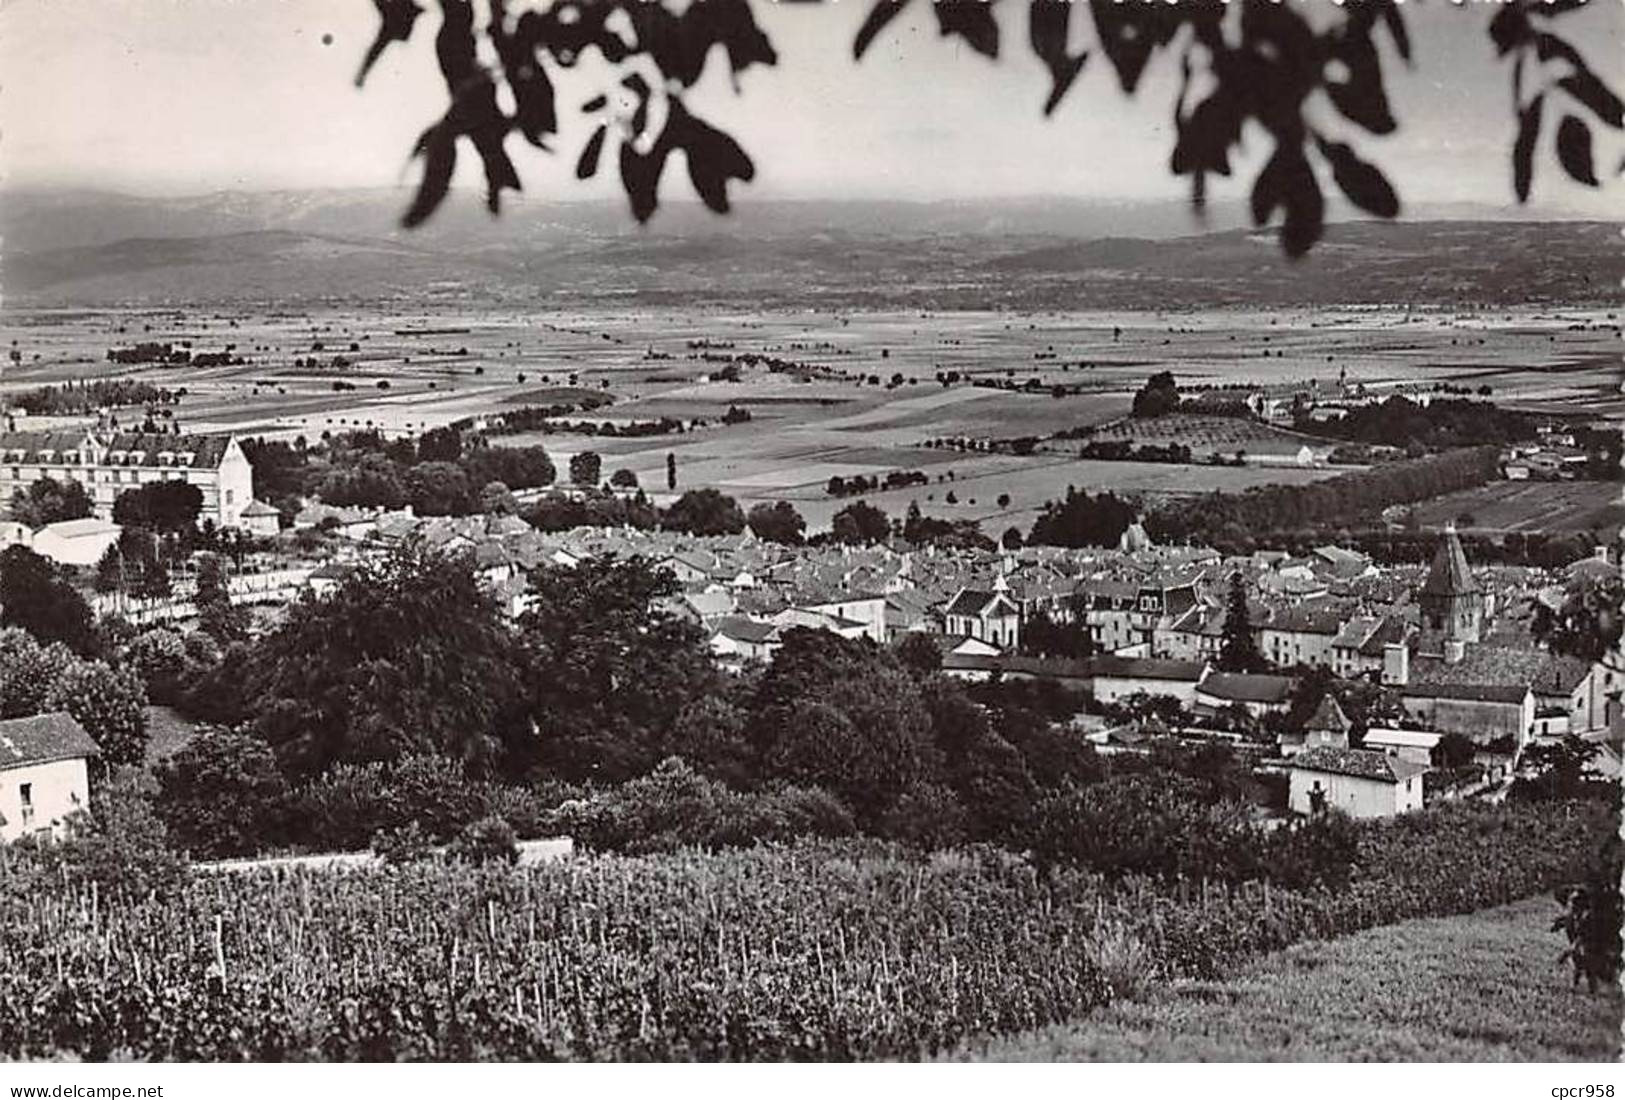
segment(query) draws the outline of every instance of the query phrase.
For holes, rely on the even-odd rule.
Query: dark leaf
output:
[[[749,157],[729,135],[687,114],[680,105],[674,104],[674,115],[671,125],[676,132],[672,135],[673,142],[684,150],[691,180],[697,193],[708,208],[718,213],[726,213],[729,208],[727,184],[731,178],[749,182],[754,176],[754,166]]]
[[[894,19],[900,14],[908,0],[877,0],[866,18],[855,39],[853,50],[855,59],[861,59],[877,35]]]
[[[1125,92],[1133,93],[1153,50],[1170,42],[1184,22],[1210,20],[1216,6],[1197,0],[1176,5],[1160,4],[1121,3],[1116,0],[1090,0],[1097,36]]]
[[[595,175],[606,136],[606,126],[600,125],[594,132],[580,155],[576,167],[576,177],[582,181]]]
[[[1411,51],[1410,42],[1402,11],[1396,0],[1382,0],[1380,7],[1380,15],[1394,42],[1395,49],[1401,58],[1408,63],[1411,59]]]
[[[603,95],[599,95],[594,97],[583,104],[581,108],[582,112],[587,113],[598,111],[603,109],[607,104],[607,97]]]
[[[1067,0],[1033,0],[1029,13],[1029,30],[1031,45],[1035,55],[1048,68],[1053,86],[1044,106],[1044,115],[1051,115],[1072,85],[1087,59],[1087,51],[1081,51],[1076,57],[1067,53],[1067,41],[1071,3]]]
[[[442,23],[436,37],[436,53],[440,69],[449,89],[455,97],[466,83],[478,77],[480,71],[473,30],[473,9],[468,0],[441,0]]]
[[[670,149],[658,144],[649,154],[639,154],[628,141],[620,145],[620,167],[623,186],[630,202],[633,215],[641,223],[646,222],[658,206],[658,181]]]
[[[1539,132],[1544,101],[1544,94],[1535,97],[1520,113],[1519,125],[1513,151],[1514,190],[1519,202],[1527,202],[1532,182],[1533,162],[1533,153]]]
[[[544,136],[557,132],[557,118],[553,85],[539,59],[536,41],[526,35],[511,33],[506,29],[506,15],[503,0],[491,0],[491,18],[488,32],[500,60],[504,78],[515,100],[514,124],[531,144],[545,149]],[[534,29],[534,24],[527,24],[527,29]]]
[[[1528,40],[1532,32],[1527,16],[1520,4],[1507,4],[1500,9],[1491,21],[1489,29],[1490,36],[1496,47],[1498,56],[1503,56]]]
[[[1592,137],[1589,127],[1577,117],[1567,114],[1559,125],[1556,144],[1560,162],[1568,175],[1576,181],[1594,187],[1600,185],[1594,169],[1592,150]]]
[[[1332,168],[1334,179],[1345,195],[1360,208],[1380,218],[1395,218],[1401,209],[1399,200],[1390,183],[1379,169],[1358,157],[1348,144],[1320,141],[1319,149]]]
[[[1598,78],[1588,70],[1580,70],[1559,80],[1558,85],[1587,107],[1605,124],[1617,129],[1625,125],[1625,104]]]
[[[753,64],[775,65],[778,57],[769,40],[756,23],[747,0],[696,0],[685,14],[686,19],[699,22],[705,36],[723,45],[732,71],[738,73]]]
[[[412,0],[374,0],[380,19],[380,28],[365,56],[355,81],[357,87],[362,86],[366,77],[386,47],[393,42],[406,42],[410,39],[414,23],[423,10]]]
[[[1171,166],[1173,173],[1182,175],[1194,171],[1213,172],[1227,177],[1230,173],[1227,150],[1239,141],[1243,118],[1238,104],[1227,88],[1221,85],[1212,95],[1198,104],[1180,128]]]
[[[1344,62],[1349,72],[1348,80],[1343,83],[1326,83],[1326,91],[1335,106],[1345,117],[1375,134],[1388,134],[1396,128],[1384,87],[1379,57],[1369,38],[1357,35],[1344,37],[1333,45],[1330,55]]]
[[[933,7],[942,36],[960,36],[975,51],[989,58],[997,58],[999,46],[999,29],[993,17],[990,0],[934,0]]]
[[[1553,34],[1542,32],[1534,36],[1537,56],[1540,61],[1547,62],[1558,59],[1567,61],[1582,71],[1588,71],[1583,56],[1569,43]]]
[[[1250,196],[1250,206],[1254,225],[1261,227],[1269,221],[1274,211],[1283,201],[1287,184],[1287,169],[1282,148],[1278,148],[1256,178]]]
[[[1300,147],[1294,147],[1285,177],[1286,181],[1285,200],[1286,212],[1280,236],[1283,249],[1289,259],[1297,259],[1308,253],[1322,235],[1324,220],[1324,202],[1319,185]]]
[[[430,217],[447,195],[456,160],[455,133],[443,120],[420,135],[413,156],[424,156],[424,171],[415,198],[403,216],[402,223],[405,228],[415,228]]]

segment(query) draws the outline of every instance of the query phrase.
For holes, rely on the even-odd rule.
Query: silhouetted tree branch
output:
[[[1289,258],[1303,255],[1321,238],[1325,216],[1324,173],[1355,206],[1381,219],[1398,216],[1401,198],[1381,169],[1363,158],[1343,135],[1327,132],[1321,100],[1354,129],[1381,136],[1398,128],[1387,94],[1380,43],[1408,65],[1412,50],[1399,0],[1355,0],[1321,9],[1328,16],[1318,28],[1295,7],[1270,0],[1146,2],[1131,0],[1028,0],[1028,47],[1050,74],[1051,89],[1041,109],[1049,116],[1068,94],[1091,53],[1069,45],[1085,19],[1125,93],[1132,96],[1158,54],[1176,54],[1180,76],[1169,170],[1190,180],[1192,208],[1201,213],[1209,174],[1228,176],[1250,121],[1269,134],[1273,151],[1252,182],[1249,206],[1256,226],[1278,223],[1281,246]],[[595,176],[610,145],[635,219],[646,222],[658,207],[661,175],[672,152],[683,151],[695,193],[716,213],[729,210],[728,184],[754,178],[755,164],[733,137],[691,114],[682,97],[703,76],[718,45],[733,76],[754,65],[775,65],[778,56],[744,0],[539,0],[515,16],[505,0],[485,0],[481,22],[471,0],[438,0],[441,18],[434,46],[449,98],[445,114],[422,132],[412,152],[424,162],[418,192],[402,220],[410,228],[432,216],[449,191],[461,140],[468,140],[483,164],[489,210],[499,212],[501,191],[522,189],[504,142],[513,131],[544,152],[559,126],[554,78],[573,68],[592,49],[621,71],[617,85],[590,97],[579,110],[598,121],[575,163],[578,179]],[[1565,110],[1556,130],[1556,159],[1571,179],[1599,187],[1590,121],[1621,130],[1622,103],[1556,28],[1563,17],[1583,8],[1586,0],[1511,0],[1499,7],[1487,30],[1495,52],[1511,64],[1512,104],[1519,126],[1512,152],[1513,189],[1521,203],[1530,196],[1536,147],[1549,98]],[[990,58],[999,57],[1001,33],[989,0],[931,0],[939,31]],[[409,41],[422,9],[410,0],[376,0],[381,27],[357,74],[358,85],[389,44]],[[912,0],[876,0],[852,44],[859,60]],[[495,64],[480,61],[479,39],[488,41]],[[514,107],[502,109],[502,88]]]

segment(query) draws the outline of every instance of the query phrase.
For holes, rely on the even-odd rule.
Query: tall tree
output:
[[[891,536],[890,522],[884,511],[863,501],[857,501],[837,512],[833,519],[831,536],[835,542],[854,544],[869,544],[883,542]]]
[[[571,457],[569,465],[571,482],[577,486],[596,487],[601,482],[602,464],[601,457],[594,451],[582,451]]]
[[[178,532],[195,526],[202,509],[203,499],[201,491],[197,486],[178,480],[162,480],[121,492],[114,501],[113,520],[122,526],[143,528],[162,533]]]
[[[249,622],[248,611],[231,603],[224,563],[219,555],[210,553],[199,556],[195,602],[199,617],[199,628],[223,646],[246,638]]]
[[[666,480],[668,491],[675,491],[677,486],[677,463],[675,454],[669,451],[666,456]]]
[[[788,501],[778,501],[771,503],[764,502],[753,506],[748,513],[747,520],[749,527],[758,538],[768,541],[788,545],[798,545],[802,542],[806,525],[804,519]]]
[[[737,534],[745,528],[746,520],[735,499],[715,489],[688,490],[664,512],[661,523],[667,529],[702,536]]]
[[[337,761],[388,760],[415,753],[439,753],[478,768],[496,767],[506,749],[529,734],[520,712],[520,656],[515,635],[467,562],[409,543],[380,560],[361,563],[327,598],[294,604],[285,623],[258,643],[244,672],[247,707],[256,731],[272,746],[285,770],[294,778],[318,774]]]
[[[13,545],[0,552],[0,625],[21,628],[43,643],[60,642],[76,654],[90,656],[96,653],[98,645],[91,612],[84,599],[60,574],[52,562],[25,547]]]
[[[1235,672],[1256,672],[1267,666],[1258,648],[1251,621],[1245,579],[1239,570],[1231,574],[1227,596],[1225,621],[1222,628],[1221,643],[1217,664],[1221,670]]]

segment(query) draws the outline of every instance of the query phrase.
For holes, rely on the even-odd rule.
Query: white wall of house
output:
[[[886,602],[882,595],[868,598],[825,602],[807,605],[807,609],[865,624],[863,634],[880,644],[887,640],[886,621]]]
[[[76,810],[89,809],[88,769],[84,758],[76,758],[9,768],[0,771],[0,835],[0,842],[8,842],[43,831],[61,835],[63,821]]]
[[[1193,705],[1196,698],[1196,682],[1159,678],[1129,676],[1095,675],[1094,680],[1094,693],[1097,700],[1103,703],[1116,703],[1136,694],[1171,696],[1187,707]]]
[[[1310,796],[1317,783],[1326,794],[1326,807],[1340,810],[1355,818],[1387,817],[1421,808],[1423,804],[1423,777],[1419,774],[1399,783],[1292,767],[1289,778],[1289,807],[1296,812],[1308,815],[1312,808]]]

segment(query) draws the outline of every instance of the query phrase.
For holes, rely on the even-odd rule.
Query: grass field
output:
[[[711,422],[694,432],[645,439],[552,435],[504,437],[502,443],[543,442],[563,462],[580,449],[599,451],[607,472],[626,465],[653,491],[664,491],[665,454],[677,453],[681,489],[716,487],[749,503],[791,499],[817,530],[837,508],[820,487],[831,476],[919,468],[975,480],[948,505],[942,492],[897,492],[870,501],[898,513],[917,497],[928,514],[988,521],[991,534],[1028,524],[1040,505],[1067,487],[1151,493],[1226,490],[1327,476],[1319,471],[1174,467],[1134,463],[1056,463],[1073,445],[1016,462],[921,447],[930,439],[1035,436],[1122,420],[1135,390],[1156,371],[1171,370],[1182,385],[1335,385],[1339,377],[1384,389],[1437,382],[1491,386],[1498,401],[1601,415],[1620,411],[1613,335],[1596,327],[1594,313],[1370,310],[1032,313],[780,310],[753,314],[708,309],[560,310],[386,305],[301,310],[47,310],[0,313],[0,337],[19,357],[0,383],[0,395],[40,385],[121,375],[188,390],[173,415],[187,430],[311,438],[359,427],[412,435],[451,421],[589,393],[613,396],[614,403],[580,418],[621,423],[665,417]],[[1197,453],[1291,454],[1303,443],[1296,435],[1240,421],[1203,417],[1121,427],[1139,443],[1170,442],[1158,434],[1169,427]],[[146,341],[185,344],[198,353],[231,349],[245,364],[218,368],[122,367],[105,361],[108,349]],[[773,371],[756,359],[734,383],[709,380],[719,357],[748,354],[794,363],[795,371]],[[727,428],[715,423],[733,403],[750,410],[753,421]],[[969,385],[970,379],[1037,388],[1030,392]],[[947,388],[936,380],[951,371],[963,380]]]
[[[1562,946],[1561,936],[1548,930],[1556,904],[1544,896],[1465,916],[1405,922],[1333,941],[1301,944],[1249,966],[1224,982],[1179,982],[1140,1001],[1116,1003],[1075,1023],[969,1047],[961,1058],[1002,1061],[1614,1061],[1620,1050],[1621,998],[1617,991],[1593,996],[1573,989],[1555,963]]]
[[[1438,497],[1416,506],[1418,521],[1425,527],[1440,527],[1452,521],[1465,530],[1504,531],[1617,531],[1625,517],[1625,504],[1620,483],[1585,481],[1572,482],[1496,481],[1476,488]]]

